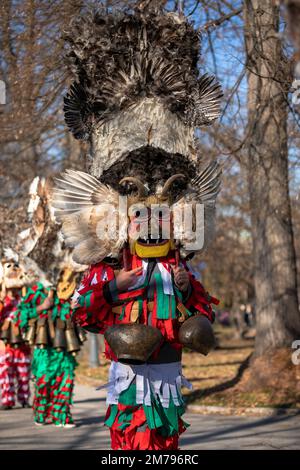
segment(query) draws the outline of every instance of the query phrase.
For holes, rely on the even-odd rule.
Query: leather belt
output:
[[[139,305],[138,301],[135,301],[132,306],[130,316],[130,321],[134,323],[138,320],[139,314]],[[112,312],[116,314],[121,314],[123,309],[124,305],[120,305],[116,306],[113,306],[112,308]],[[150,301],[148,302],[147,303],[147,312],[150,313],[153,311],[154,307],[154,301]]]
[[[188,312],[185,306],[180,302],[177,304],[177,308],[180,313],[178,320],[181,323],[185,321],[188,317]],[[139,315],[139,305],[137,301],[135,301],[132,306],[130,317],[130,321],[135,323],[138,319]],[[112,312],[116,314],[121,314],[123,309],[124,305],[120,305],[116,306],[112,306]],[[147,304],[147,308],[148,314],[152,312],[154,308],[154,301],[148,301]]]

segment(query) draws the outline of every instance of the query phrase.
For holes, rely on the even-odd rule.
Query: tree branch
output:
[[[200,31],[207,31],[208,29],[216,27],[220,25],[226,21],[230,20],[233,16],[237,16],[241,14],[242,12],[242,8],[241,8],[233,10],[231,13],[230,13],[219,18],[208,22],[200,28]]]

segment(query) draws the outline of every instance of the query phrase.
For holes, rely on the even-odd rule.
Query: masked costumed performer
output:
[[[71,410],[75,373],[75,368],[77,364],[75,357],[84,339],[83,335],[76,329],[71,321],[70,299],[75,289],[78,272],[82,270],[82,266],[74,264],[70,258],[69,250],[63,250],[58,235],[60,226],[52,220],[48,196],[49,181],[38,177],[33,180],[30,190],[31,197],[28,210],[32,220],[32,226],[20,234],[20,245],[25,253],[35,258],[43,269],[47,270],[52,282],[48,281],[45,276],[39,275],[43,282],[36,282],[29,287],[18,306],[18,321],[28,343],[33,347],[32,374],[34,378],[34,394],[33,407],[35,424],[41,426],[49,422],[56,426],[69,428],[74,427],[74,423]]]
[[[56,290],[45,288],[40,282],[28,289],[27,293],[18,306],[18,315],[21,327],[25,332],[25,338],[34,348],[32,364],[32,372],[35,382],[35,386],[33,406],[35,425],[43,425],[49,423],[68,428],[74,427],[71,409],[74,384],[76,362],[75,355],[79,350],[84,339],[74,327],[71,321],[71,310],[69,298],[74,293],[76,278],[76,274],[67,269],[62,272]]]
[[[15,380],[17,384],[17,399],[23,408],[30,408],[29,401],[30,390],[29,386],[30,372],[30,358],[31,352],[30,348],[25,342],[17,323],[17,311],[21,298],[21,290],[26,285],[27,279],[24,267],[15,257],[5,258],[2,261],[1,267],[2,275],[2,284],[0,304],[0,338],[5,344],[5,348],[4,352],[0,357],[0,380],[2,404],[2,409],[10,409],[14,407],[16,403],[15,388]]]
[[[181,385],[189,385],[181,374],[181,352],[183,345],[207,355],[214,342],[211,324],[213,317],[212,303],[217,303],[189,271],[187,259],[202,252],[201,235],[195,230],[199,205],[204,209],[204,239],[206,245],[212,239],[215,200],[220,186],[220,167],[215,163],[200,171],[195,148],[194,131],[197,126],[209,124],[219,116],[221,91],[213,77],[199,76],[197,62],[200,47],[198,35],[184,17],[164,11],[151,3],[147,8],[137,8],[134,13],[116,15],[99,13],[77,18],[69,35],[70,55],[76,65],[79,81],[73,84],[65,102],[65,120],[77,138],[91,138],[90,174],[68,170],[58,181],[53,200],[56,218],[61,221],[66,244],[74,248],[73,257],[76,261],[90,266],[75,297],[74,321],[91,331],[105,334],[107,356],[112,360],[108,389],[106,423],[110,428],[113,449],[177,449],[179,436],[187,426],[182,419],[184,408]],[[193,224],[186,231],[180,215],[187,204]],[[122,64],[118,55],[121,47],[123,55]],[[127,195],[127,205],[119,198]]]

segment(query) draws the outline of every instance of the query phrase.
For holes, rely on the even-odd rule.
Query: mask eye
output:
[[[18,263],[14,263],[14,268],[19,268],[19,264]]]
[[[158,221],[169,221],[170,219],[170,211],[169,207],[165,206],[167,207],[159,207],[152,210],[152,216]]]
[[[11,266],[10,262],[9,264],[6,264],[6,268],[10,268]]]
[[[150,209],[146,208],[142,208],[144,209],[134,211],[134,219],[135,221],[137,223],[141,223],[146,222],[149,220],[150,216]],[[135,219],[139,219],[137,220],[135,220]]]

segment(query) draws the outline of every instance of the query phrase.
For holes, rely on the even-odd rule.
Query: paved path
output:
[[[42,428],[34,426],[32,419],[32,411],[18,408],[10,411],[0,411],[0,449],[109,449],[109,436],[108,429],[103,426],[105,407],[105,392],[96,390],[90,386],[75,385],[74,415],[77,425],[76,429],[63,429],[48,425]],[[186,413],[186,420],[192,425],[181,438],[181,449],[300,449],[300,414],[292,416],[283,416],[262,418],[208,415]]]

